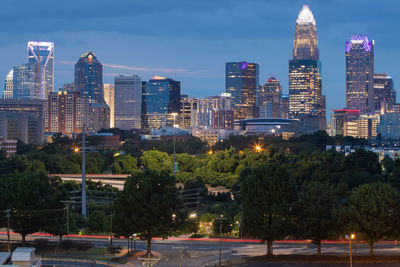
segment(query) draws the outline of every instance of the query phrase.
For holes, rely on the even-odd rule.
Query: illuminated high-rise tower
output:
[[[350,41],[346,42],[346,107],[349,109],[355,109],[359,110],[363,113],[370,112],[375,110],[374,99],[374,53],[373,49],[374,45],[374,41],[369,41],[367,36],[356,35],[352,37]]]
[[[103,71],[102,64],[97,59],[93,52],[86,52],[80,56],[79,60],[75,65],[75,75],[74,90],[85,96],[86,100],[90,103],[90,108],[88,116],[89,123],[88,127],[88,131],[95,132],[103,128],[109,128],[110,122],[110,108],[106,103],[104,98],[103,83]]]
[[[98,60],[93,52],[86,52],[80,56],[79,60],[75,65],[75,84],[74,82],[75,91],[77,91],[84,95],[88,100],[90,104],[101,104],[105,103],[104,99],[103,84],[103,66]]]
[[[304,122],[304,128],[306,132],[311,132],[324,129],[326,128],[326,123],[324,105],[324,98],[322,94],[321,63],[319,60],[318,37],[317,39],[316,23],[313,14],[307,5],[304,5],[297,18],[294,39],[293,59],[289,61],[289,116],[292,118],[298,118]]]
[[[231,94],[233,107],[234,111],[234,116],[237,120],[249,118],[253,118],[254,116],[256,96],[256,90],[259,83],[259,65],[256,63],[250,63],[244,61],[240,62],[226,62],[226,92]]]
[[[50,93],[54,91],[54,42],[41,42],[29,41],[27,47],[27,64],[35,64],[35,70],[36,74],[34,78],[38,80],[34,84],[39,87],[34,90],[39,92],[39,97],[43,99],[47,98]]]
[[[270,77],[272,78],[267,79],[264,85],[258,87],[257,94],[257,106],[259,110],[259,114],[258,114],[260,118],[281,118],[281,109],[282,91],[282,87],[280,84],[279,80],[274,77]]]
[[[296,21],[296,29],[294,39],[293,59],[296,60],[308,59],[319,60],[318,38],[316,28],[316,23],[313,14],[309,8],[308,5],[304,5]]]

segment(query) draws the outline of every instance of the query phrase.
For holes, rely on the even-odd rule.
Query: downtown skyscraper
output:
[[[114,96],[115,118],[114,116],[115,127],[124,130],[137,129],[141,129],[141,109],[142,95],[141,78],[136,75],[121,75],[114,78]]]
[[[77,91],[86,97],[90,104],[104,104],[103,79],[103,67],[101,63],[97,59],[97,58],[93,52],[86,52],[80,56],[79,60],[75,65],[75,81],[74,85],[75,91]]]
[[[103,83],[103,66],[98,60],[94,53],[90,51],[81,55],[78,61],[75,65],[75,71],[74,90],[80,93],[90,103],[88,114],[88,118],[84,120],[88,122],[88,130],[91,132],[96,132],[101,129],[110,127],[110,108],[106,103],[104,98]]]
[[[307,5],[304,5],[297,18],[294,39],[293,59],[289,61],[289,117],[302,120],[301,132],[305,133],[326,129],[326,122],[324,106],[324,98],[322,93],[321,63],[319,59],[318,39],[315,20],[313,14]]]
[[[234,111],[234,118],[237,120],[255,117],[255,112],[256,92],[259,82],[259,65],[256,63],[250,63],[244,61],[240,62],[226,62],[226,92],[231,94],[233,107]]]
[[[33,65],[35,69],[35,77],[36,81],[34,85],[38,87],[36,90],[41,99],[45,99],[50,93],[54,91],[54,42],[40,42],[30,41],[27,45],[27,63]]]
[[[154,131],[167,126],[173,126],[175,119],[175,124],[179,123],[181,89],[181,82],[168,78],[157,76],[152,77],[148,82],[143,80],[142,85],[142,129],[147,130]]]
[[[346,108],[359,110],[363,113],[375,111],[374,94],[374,41],[369,41],[368,36],[356,35],[357,36],[352,36],[350,41],[346,42],[345,55],[346,53]]]

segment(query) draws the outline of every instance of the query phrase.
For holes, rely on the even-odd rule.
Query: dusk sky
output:
[[[342,108],[345,104],[345,43],[352,35],[361,34],[375,40],[375,73],[386,72],[393,76],[395,89],[400,79],[399,69],[400,51],[398,43],[400,28],[399,18],[400,0],[317,0],[313,1],[281,0],[196,0],[153,0],[102,1],[98,0],[64,1],[31,1],[1,0],[0,21],[2,59],[0,63],[0,73],[4,78],[13,66],[26,63],[26,46],[28,41],[51,41],[55,43],[55,88],[74,81],[74,65],[82,53],[92,50],[104,67],[104,82],[112,83],[114,76],[121,74],[136,74],[147,80],[155,75],[165,76],[182,82],[182,93],[200,97],[219,94],[225,90],[225,61],[246,61],[260,63],[260,84],[273,75],[281,81],[284,93],[288,93],[288,61],[292,56],[294,30],[297,16],[303,4],[308,4],[316,19],[320,54],[322,64],[323,92],[327,97],[327,109]]]

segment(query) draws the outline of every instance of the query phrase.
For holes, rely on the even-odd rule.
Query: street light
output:
[[[349,255],[350,267],[352,267],[352,249],[351,245],[352,239],[353,241],[356,237],[357,236],[353,233],[349,235],[344,236],[348,239],[349,239]]]
[[[193,219],[197,217],[197,214],[196,213],[192,213],[191,215],[190,213],[190,218]]]
[[[258,153],[262,151],[262,149],[261,145],[257,144],[254,146],[254,150]]]

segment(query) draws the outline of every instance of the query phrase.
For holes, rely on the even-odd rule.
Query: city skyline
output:
[[[395,48],[396,42],[394,38],[387,38],[397,27],[391,21],[395,16],[393,11],[398,4],[394,1],[387,2],[394,7],[384,12],[385,16],[379,15],[380,5],[371,1],[355,1],[350,3],[343,1],[299,1],[295,6],[289,1],[271,1],[267,3],[260,1],[253,1],[247,5],[234,1],[227,3],[215,3],[212,11],[208,12],[211,2],[195,3],[186,3],[179,1],[168,1],[162,4],[132,2],[128,3],[121,2],[112,5],[101,3],[94,8],[91,1],[86,1],[81,5],[91,7],[94,13],[84,18],[82,9],[73,4],[61,4],[45,6],[41,3],[32,8],[43,8],[48,16],[42,20],[74,20],[67,26],[56,23],[49,23],[37,30],[34,26],[22,28],[22,22],[40,20],[35,15],[27,17],[28,9],[22,8],[18,16],[4,13],[0,21],[8,33],[7,41],[2,42],[3,51],[8,51],[0,67],[1,74],[5,77],[12,67],[25,62],[25,46],[28,41],[35,40],[55,42],[57,52],[55,60],[55,89],[61,88],[64,83],[73,82],[73,66],[78,56],[86,51],[93,51],[105,65],[104,82],[112,82],[114,76],[121,74],[137,74],[146,80],[156,74],[182,81],[182,93],[201,97],[209,95],[217,95],[224,91],[224,64],[230,61],[242,61],[255,62],[260,65],[260,84],[272,75],[281,81],[284,93],[288,92],[287,62],[291,57],[293,47],[294,21],[303,4],[308,4],[313,12],[318,24],[320,56],[323,66],[322,77],[324,81],[324,92],[327,96],[327,110],[345,107],[345,41],[355,35],[362,34],[375,41],[375,73],[389,73],[393,78],[395,90],[398,82],[395,64],[400,55]],[[135,21],[146,17],[150,21],[158,11],[162,20],[158,19],[128,29],[123,22]],[[103,16],[110,24],[100,27],[94,23]],[[5,10],[13,9],[14,3],[5,1]],[[245,43],[251,45],[253,49],[246,49]],[[140,8],[141,13],[136,13],[135,8]],[[188,22],[179,24],[177,20]],[[244,19],[247,15],[253,19]],[[79,11],[72,15],[74,9]],[[231,27],[240,24],[239,28]]]

